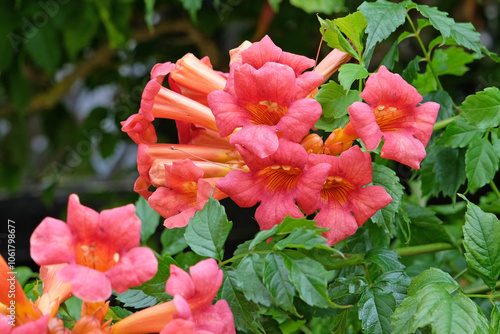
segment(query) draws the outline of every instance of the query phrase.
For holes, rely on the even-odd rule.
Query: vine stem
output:
[[[476,294],[467,294],[466,296],[470,298],[480,298],[491,299],[495,299],[500,298],[500,295],[494,295]]]
[[[433,131],[439,130],[443,128],[444,128],[455,120],[460,115],[458,115],[438,121],[434,124]]]
[[[434,68],[431,61],[430,54],[425,47],[419,35],[420,31],[417,30],[414,25],[407,11],[406,17],[408,21],[413,29],[415,38],[417,39],[420,46],[424,54],[426,60],[436,81],[437,85],[440,90],[444,90],[437,75],[437,73]]]
[[[498,188],[494,182],[492,181],[494,180],[490,181],[490,185],[492,189],[495,193],[497,196],[497,198],[500,198],[500,192]]]

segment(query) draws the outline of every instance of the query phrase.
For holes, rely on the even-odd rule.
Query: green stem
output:
[[[467,294],[466,296],[470,298],[478,298],[493,299],[500,298],[500,295],[494,295],[476,294]]]
[[[490,185],[493,190],[497,196],[497,198],[500,198],[500,192],[496,185],[493,181],[492,179],[490,182]]]
[[[430,244],[406,247],[395,249],[395,252],[402,256],[407,256],[416,255],[440,251],[456,249],[456,246],[448,243],[434,243]]]
[[[240,254],[232,257],[224,261],[220,262],[219,261],[219,266],[223,266],[229,263],[242,258],[249,254],[253,253],[256,254],[266,254],[271,252],[271,250],[267,250],[263,251],[250,251],[246,253]]]
[[[437,73],[434,68],[431,61],[430,54],[425,47],[419,35],[420,31],[417,31],[408,13],[406,15],[408,21],[413,29],[415,38],[417,39],[424,54],[426,60],[436,81],[438,88],[438,89],[443,90],[443,88],[438,77]]]
[[[477,287],[469,289],[464,291],[464,294],[468,295],[471,294],[477,294],[489,292],[492,290],[486,285],[482,285]],[[500,281],[497,281],[495,287],[496,289],[500,288]]]
[[[311,330],[304,325],[305,326],[301,326],[300,329],[303,333],[308,334],[314,334]]]
[[[433,131],[439,130],[443,128],[444,128],[451,123],[458,117],[460,117],[458,115],[438,121],[434,124]]]
[[[330,270],[336,270],[344,268],[361,264],[364,260],[364,254],[353,254],[353,255],[344,260],[340,260],[332,264],[325,266],[325,269]]]

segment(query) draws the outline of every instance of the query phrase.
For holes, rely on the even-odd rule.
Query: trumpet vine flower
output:
[[[368,185],[372,180],[372,167],[370,153],[362,152],[358,146],[354,146],[348,150],[341,153],[339,157],[323,154],[310,154],[308,166],[310,168],[327,163],[330,167],[320,191],[319,211],[314,219],[318,225],[331,230],[324,233],[328,244],[332,245],[355,233],[358,227],[363,225],[375,212],[388,204],[393,200],[382,186]]]
[[[255,218],[263,230],[269,229],[278,224],[288,215],[297,218],[304,217],[303,213],[296,204],[296,201],[302,210],[313,213],[317,208],[321,188],[330,168],[329,164],[318,164],[308,169],[305,168],[309,155],[301,145],[290,141],[284,138],[280,138],[278,148],[276,152],[263,159],[242,147],[238,146],[241,155],[249,168],[248,172],[237,170],[231,171],[227,176],[216,183],[217,187],[227,194],[241,207],[251,207],[260,202],[255,214]]]
[[[30,242],[31,246],[31,256],[38,265],[47,265],[67,263],[58,273],[58,280],[72,283],[72,293],[79,298],[91,302],[100,302],[110,297],[112,288],[118,292],[123,292],[132,286],[136,286],[150,279],[157,273],[157,261],[151,249],[144,247],[139,247],[141,222],[135,214],[135,206],[131,204],[126,206],[102,211],[100,214],[93,210],[80,204],[78,196],[74,194],[69,196],[67,223],[50,217],[45,218],[32,234]]]
[[[377,148],[382,138],[385,140],[381,150],[381,157],[397,161],[415,169],[420,169],[420,163],[426,155],[425,147],[430,139],[440,106],[434,102],[427,102],[417,106],[422,101],[422,97],[413,86],[404,81],[399,75],[390,72],[382,65],[377,73],[370,76],[366,83],[366,87],[360,95],[366,103],[360,102],[354,102],[348,109],[350,116],[350,123],[345,128],[353,127],[355,131],[349,130],[352,134],[356,133],[369,151]]]

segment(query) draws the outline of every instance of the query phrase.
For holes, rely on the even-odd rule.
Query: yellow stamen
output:
[[[257,104],[248,105],[246,108],[251,114],[253,118],[250,122],[254,124],[261,124],[273,126],[277,124],[286,112],[288,107],[279,105],[277,102],[265,100],[266,101],[261,101]]]
[[[296,184],[298,176],[302,173],[301,169],[295,167],[287,166],[273,165],[265,168],[258,173],[266,178],[266,190],[271,191],[275,191],[280,188],[284,188],[288,191],[294,188]]]
[[[354,187],[352,184],[341,177],[335,176],[329,176],[325,181],[323,187],[321,191],[321,198],[326,204],[330,199],[334,199],[338,201],[341,205],[345,205],[347,202],[347,197],[350,191],[354,189]]]

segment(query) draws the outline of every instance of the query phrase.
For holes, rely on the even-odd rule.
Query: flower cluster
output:
[[[246,42],[231,52],[230,70],[228,74],[215,73],[206,59],[200,61],[189,54],[175,64],[159,64],[152,70],[152,79],[145,89],[140,111],[123,123],[123,129],[139,144],[138,155],[139,178],[135,189],[146,198],[152,207],[166,218],[165,227],[184,227],[196,211],[202,208],[213,188],[215,198],[220,199],[228,196],[243,208],[260,204],[254,216],[263,230],[280,223],[287,215],[298,218],[318,212],[314,218],[318,225],[331,229],[323,234],[331,245],[351,235],[369,218],[392,200],[383,187],[371,185],[372,171],[370,154],[351,144],[360,138],[367,150],[375,150],[383,137],[382,156],[417,168],[425,155],[425,146],[429,139],[440,106],[430,101],[418,106],[422,99],[415,89],[383,66],[367,80],[366,87],[361,96],[367,103],[355,103],[348,108],[351,120],[345,128],[334,131],[324,142],[318,135],[309,133],[321,115],[321,106],[313,97],[318,88],[348,57],[342,57],[336,49],[314,71],[306,71],[315,64],[312,59],[282,51],[267,36],[255,43]],[[180,145],[156,143],[152,121],[156,117],[176,119]],[[170,89],[159,85],[168,73]],[[152,185],[157,188],[152,195],[148,188]]]

